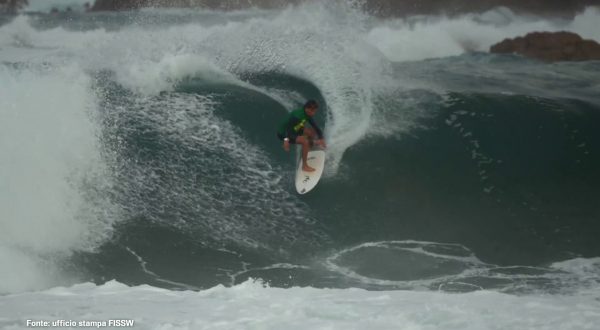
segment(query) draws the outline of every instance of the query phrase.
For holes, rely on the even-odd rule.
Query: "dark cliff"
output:
[[[501,42],[494,45],[490,48],[490,52],[495,53],[514,53],[528,57],[550,62],[559,61],[573,61],[600,60],[600,44],[592,40],[584,40],[578,35],[574,33],[562,31],[563,32],[536,32],[530,33],[523,37],[519,37],[512,39],[506,39]]]
[[[26,0],[0,0],[0,13],[14,13],[26,6],[28,5],[28,1]]]
[[[600,0],[572,0],[568,1],[560,0],[481,0],[477,1],[467,0],[367,0],[364,5],[366,10],[378,16],[399,16],[426,14],[439,14],[454,15],[472,12],[482,12],[500,6],[507,7],[515,11],[542,15],[565,16],[572,16],[586,7],[592,5],[600,5]],[[267,8],[275,8],[311,0],[96,0],[92,9],[97,11],[108,10],[123,10],[136,9],[144,7],[201,7],[226,10],[254,7]]]

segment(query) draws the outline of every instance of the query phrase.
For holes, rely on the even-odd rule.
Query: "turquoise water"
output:
[[[303,286],[344,288],[438,290],[463,292],[484,289],[513,293],[558,293],[596,285],[599,277],[574,271],[571,263],[583,262],[594,273],[600,253],[597,197],[600,193],[600,129],[599,64],[595,62],[546,64],[514,56],[489,55],[485,52],[492,42],[536,28],[571,29],[591,39],[596,32],[586,23],[599,17],[592,8],[568,22],[495,12],[452,19],[428,17],[409,20],[379,20],[347,6],[314,4],[280,11],[220,12],[161,10],[111,14],[27,15],[2,18],[0,29],[0,77],[6,84],[1,95],[3,170],[1,251],[3,267],[8,270],[1,292],[14,292],[87,281],[101,283],[113,279],[129,285],[148,284],[174,290],[208,288],[219,284],[234,285],[256,277],[275,287]],[[293,180],[297,153],[284,153],[274,131],[285,114],[311,97],[322,103],[316,119],[324,129],[329,145],[326,174],[315,190],[303,197],[294,193]],[[435,49],[414,46],[424,39],[438,45]],[[472,46],[469,53],[461,47],[467,39]],[[308,16],[319,24],[305,24]]]

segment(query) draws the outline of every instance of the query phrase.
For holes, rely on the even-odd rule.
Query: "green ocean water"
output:
[[[593,257],[600,252],[597,242],[599,209],[595,201],[600,191],[599,158],[593,151],[598,149],[599,108],[596,104],[570,99],[550,99],[520,95],[453,92],[428,104],[432,111],[410,133],[368,137],[349,149],[337,174],[323,179],[316,190],[306,196],[295,196],[292,184],[295,158],[282,151],[271,129],[286,112],[281,105],[247,90],[220,86],[207,92],[186,87],[184,92],[173,92],[160,98],[187,98],[206,93],[217,103],[214,116],[233,125],[226,128],[239,134],[234,140],[250,141],[264,156],[270,174],[263,182],[248,183],[246,164],[223,150],[182,145],[152,128],[162,122],[126,122],[122,132],[128,163],[121,174],[123,204],[136,206],[135,216],[118,227],[116,239],[103,246],[100,253],[88,256],[93,264],[116,265],[116,269],[92,270],[107,277],[120,276],[135,282],[146,276],[127,249],[143,253],[158,272],[163,267],[168,279],[200,287],[230,282],[230,275],[240,271],[234,281],[257,277],[281,285],[350,286],[317,263],[328,254],[366,242],[415,241],[459,244],[483,262],[496,265],[538,267],[577,256]],[[418,254],[407,260],[389,248],[378,248],[370,252],[359,253],[348,260],[352,268],[367,267],[376,279],[393,280],[401,267],[408,279],[419,280],[434,268],[433,276],[463,268],[447,260],[444,253],[432,260]],[[247,244],[219,237],[230,234],[224,228],[250,225],[242,235]],[[152,184],[144,183],[140,191],[129,171],[133,160]],[[132,260],[126,275],[116,260]],[[284,86],[301,92],[306,82]],[[426,262],[415,273],[411,272],[415,262]],[[197,197],[207,184],[215,188]],[[383,112],[399,111],[391,107]]]
[[[561,263],[581,261],[593,269],[600,254],[600,205],[600,131],[599,64],[595,62],[546,64],[514,56],[498,56],[479,51],[399,62],[369,42],[378,28],[394,26],[348,9],[346,13],[319,6],[278,12],[252,11],[233,13],[159,11],[56,17],[36,13],[9,19],[0,26],[2,75],[16,88],[46,88],[82,75],[94,133],[90,134],[102,173],[68,179],[83,200],[74,221],[90,216],[80,235],[102,237],[90,247],[71,246],[50,254],[62,272],[99,283],[112,279],[131,285],[146,284],[173,289],[204,289],[218,284],[233,285],[255,277],[273,286],[356,287],[370,289],[426,289],[464,292],[483,288],[515,293],[554,292],[597,283],[597,278],[580,277],[565,270]],[[326,174],[314,191],[302,197],[294,192],[293,181],[297,152],[285,153],[275,135],[278,122],[307,99],[317,99],[322,105],[316,119],[324,127],[329,146]],[[285,24],[315,10],[328,23],[319,28]],[[69,108],[79,96],[57,89],[58,108]],[[8,101],[30,107],[34,119],[46,107],[44,99],[32,105],[8,96]],[[61,132],[61,125],[30,120],[44,132]],[[75,136],[51,155],[62,155],[79,145]],[[26,246],[25,250],[45,256],[37,245],[18,244],[6,238],[5,246]],[[20,212],[12,212],[7,223],[18,223]],[[49,77],[47,86],[32,83],[38,77]],[[29,204],[44,210],[46,204],[34,199]],[[465,24],[484,24],[465,16]],[[517,16],[507,29],[523,23]],[[8,139],[19,140],[18,130]]]

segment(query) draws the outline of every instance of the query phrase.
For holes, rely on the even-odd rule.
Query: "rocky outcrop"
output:
[[[411,15],[430,14],[443,14],[451,16],[466,13],[481,12],[501,6],[509,8],[513,11],[543,15],[562,16],[572,16],[586,7],[592,5],[600,5],[597,0],[476,0],[364,0],[365,10],[377,16],[390,16],[399,17]],[[276,8],[312,0],[97,0],[91,10],[120,10],[135,9],[145,7],[201,7],[226,10],[252,7],[267,8]]]
[[[440,14],[452,16],[468,13],[481,13],[499,7],[505,7],[510,9],[515,12],[549,16],[572,17],[578,12],[583,11],[587,6],[600,5],[599,0],[487,0],[366,0],[366,6],[369,11],[373,11],[380,16],[389,16],[400,17],[410,15],[421,15]]]
[[[0,13],[15,13],[20,9],[26,6],[27,6],[28,2],[27,0],[0,0]]]
[[[584,40],[578,35],[574,33],[562,31],[563,32],[536,32],[530,33],[523,37],[519,37],[512,39],[506,39],[501,42],[494,45],[490,48],[490,52],[495,53],[514,53],[528,57],[550,62],[559,61],[575,61],[600,60],[600,44],[592,40]]]
[[[96,0],[92,8],[93,11],[108,11],[137,9],[147,7],[177,7],[181,8],[194,7],[206,8],[224,10],[233,10],[253,7],[266,8],[273,8],[284,7],[288,5],[300,3],[303,0]]]

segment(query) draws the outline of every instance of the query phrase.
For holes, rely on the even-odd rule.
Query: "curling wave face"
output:
[[[560,267],[582,263],[594,269],[599,255],[596,197],[600,189],[597,127],[599,110],[597,62],[547,65],[514,57],[479,53],[498,40],[538,28],[548,30],[571,29],[587,38],[600,38],[590,24],[599,18],[593,7],[568,22],[520,16],[503,9],[453,18],[432,17],[380,20],[340,2],[310,3],[281,10],[251,10],[236,12],[146,10],[132,13],[74,14],[70,21],[44,14],[21,15],[0,26],[0,76],[7,87],[1,90],[2,114],[2,225],[0,259],[4,272],[0,292],[16,292],[91,279],[97,283],[113,278],[125,284],[148,284],[174,289],[201,289],[219,284],[234,285],[254,277],[276,286],[359,287],[374,289],[419,289],[457,291],[488,289],[518,293],[571,291],[596,285],[596,277],[573,275]],[[315,192],[301,198],[292,191],[294,156],[283,153],[273,131],[286,113],[310,97],[323,104],[317,120],[323,124],[329,144],[326,176]],[[42,275],[49,266],[54,278],[48,282]],[[19,278],[26,269],[32,278]]]

